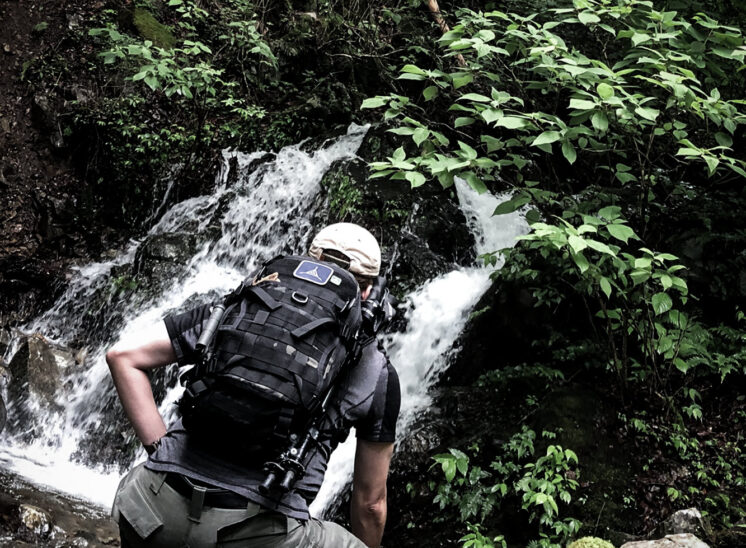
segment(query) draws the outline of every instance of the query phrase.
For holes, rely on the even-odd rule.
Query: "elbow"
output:
[[[384,493],[377,497],[371,498],[364,498],[358,501],[360,516],[367,522],[376,524],[378,526],[383,527],[385,524],[387,516],[387,503],[386,494]]]
[[[385,498],[378,501],[367,505],[365,509],[366,513],[370,516],[370,521],[381,527],[385,525],[387,517],[387,502]]]
[[[113,371],[121,366],[125,352],[120,350],[112,349],[107,352],[105,356],[106,362],[110,370]]]

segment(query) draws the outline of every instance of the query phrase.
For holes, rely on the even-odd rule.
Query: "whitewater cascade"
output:
[[[397,428],[398,440],[405,437],[417,412],[426,408],[431,403],[427,392],[447,364],[451,352],[457,351],[454,346],[477,302],[490,286],[490,275],[494,268],[477,265],[454,270],[428,281],[408,295],[400,307],[400,312],[405,314],[407,327],[405,331],[388,335],[383,343],[401,381],[402,405]],[[475,241],[475,252],[479,255],[514,246],[517,236],[528,232],[528,226],[522,213],[516,212],[496,217],[492,215],[497,205],[511,197],[507,195],[497,196],[489,194],[478,195],[464,180],[456,179],[455,185],[461,208]],[[351,480],[355,447],[354,432],[332,454],[324,482],[318,496],[311,506],[312,513],[319,515]],[[503,265],[498,259],[498,267]]]
[[[109,507],[121,474],[113,467],[92,467],[77,463],[76,454],[90,433],[106,427],[105,412],[118,403],[103,355],[113,345],[129,346],[165,332],[161,318],[169,313],[212,300],[235,287],[249,272],[274,255],[297,251],[309,238],[320,194],[320,180],[334,162],[353,159],[368,128],[352,125],[346,135],[322,145],[319,149],[309,153],[299,145],[285,148],[275,154],[226,152],[213,194],[184,200],[170,208],[147,234],[146,238],[171,233],[195,233],[201,242],[193,256],[152,297],[142,295],[127,302],[106,303],[117,309],[116,315],[104,316],[102,324],[117,326],[111,333],[104,327],[95,335],[85,323],[86,314],[109,288],[118,270],[135,262],[141,241],[133,241],[113,259],[77,268],[65,292],[50,309],[21,329],[24,334],[39,333],[52,343],[63,346],[82,340],[90,341],[82,367],[58,358],[64,386],[59,392],[54,412],[47,411],[43,418],[44,429],[30,441],[7,431],[0,435],[0,464],[35,482]],[[442,369],[477,300],[489,286],[490,269],[476,266],[461,268],[431,280],[408,296],[403,305],[408,327],[406,331],[388,336],[385,343],[402,381],[403,406],[398,435],[403,436],[415,412],[428,404],[426,389]],[[501,199],[493,196],[479,196],[461,181],[456,188],[480,254],[513,245],[515,236],[527,230],[520,215],[490,216]],[[355,441],[349,440],[334,452],[321,493],[310,509],[319,516],[350,479]],[[182,389],[177,384],[168,390],[160,408],[168,422]],[[20,344],[20,335],[10,345],[4,359],[9,360]],[[140,450],[135,460],[142,460],[145,454]]]

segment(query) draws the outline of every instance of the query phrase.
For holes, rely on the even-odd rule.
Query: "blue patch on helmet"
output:
[[[294,270],[293,276],[300,279],[319,285],[325,285],[330,279],[334,272],[332,268],[326,265],[305,260]]]

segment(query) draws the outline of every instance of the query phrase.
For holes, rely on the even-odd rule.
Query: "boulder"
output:
[[[667,518],[660,528],[660,533],[663,535],[689,533],[706,538],[711,536],[712,532],[711,528],[708,522],[696,508],[690,508],[677,511]]]
[[[4,429],[6,423],[7,415],[7,414],[4,402],[2,396],[1,392],[0,394],[0,432],[1,434]]]
[[[48,537],[53,529],[53,522],[51,516],[46,512],[38,507],[27,504],[22,504],[18,507],[20,522],[20,526],[22,530],[19,536],[24,539],[38,542]]]
[[[176,270],[193,256],[197,249],[198,244],[196,236],[190,233],[175,232],[158,234],[148,237],[138,248],[135,259],[134,269],[138,276],[144,276],[150,279],[163,280],[171,276]]]
[[[0,357],[2,357],[6,352],[11,341],[11,337],[10,330],[5,327],[0,327]],[[0,323],[1,326],[1,320]]]
[[[11,360],[9,366],[12,379],[10,384],[9,391],[11,398],[33,394],[49,403],[54,403],[55,396],[60,383],[60,373],[57,361],[51,347],[41,335],[36,334],[27,338],[22,342],[20,347]]]
[[[655,540],[639,541],[625,543],[621,548],[709,548],[709,545],[704,542],[694,535],[689,533],[684,534],[677,534],[667,535],[663,538]]]
[[[56,394],[61,385],[61,379],[59,367],[50,346],[42,336],[35,334],[23,341],[9,364],[10,376],[7,392],[10,415],[6,425],[8,429],[28,439],[33,439],[36,427],[49,418],[48,414],[52,410],[56,411],[59,407],[56,401]]]

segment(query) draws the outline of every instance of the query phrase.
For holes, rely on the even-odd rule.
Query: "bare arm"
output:
[[[147,370],[165,366],[177,360],[169,338],[163,338],[132,349],[118,350],[111,350],[105,355],[116,388],[126,415],[132,424],[136,434],[143,444],[151,444],[161,438],[166,432],[166,427],[155,403],[149,379],[146,373]]]
[[[353,490],[351,500],[351,531],[368,546],[373,547],[379,546],[382,538],[387,515],[387,500],[386,483],[391,458],[393,451],[393,443],[370,442],[358,439],[357,443],[354,468]]]

